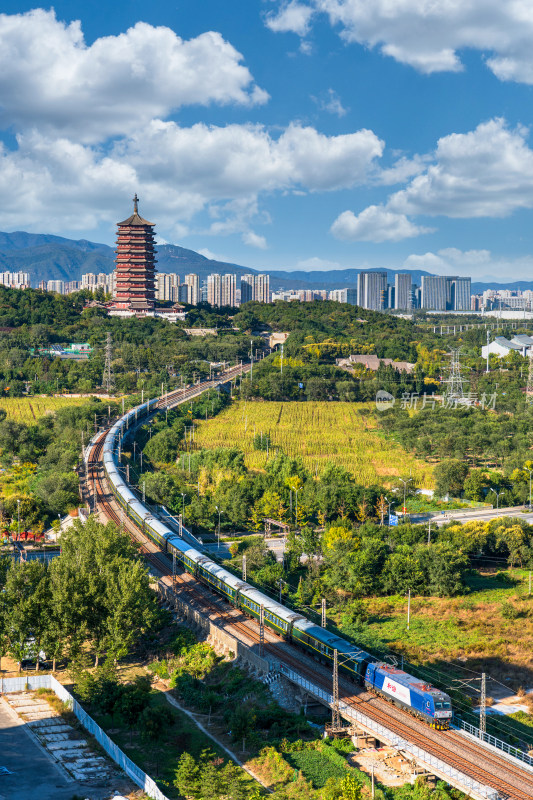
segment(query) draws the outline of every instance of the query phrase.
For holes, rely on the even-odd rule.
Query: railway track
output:
[[[394,706],[362,689],[356,690],[353,683],[342,677],[339,680],[339,699],[402,738],[484,785],[492,788],[503,798],[514,800],[533,800],[533,774],[454,731],[435,731]],[[107,518],[124,527],[139,545],[144,557],[162,576],[162,580],[169,586],[173,585],[171,561],[131,520],[124,515],[106,485],[101,461],[105,431],[94,445],[89,462],[90,478],[95,488],[96,504]],[[252,646],[259,646],[259,629],[257,623],[215,595],[187,572],[176,576],[174,587],[182,593],[204,614],[223,629]],[[264,646],[266,654],[271,655],[326,692],[331,692],[331,672],[324,665],[313,661],[269,629],[265,629]],[[174,392],[170,402],[188,399],[203,389],[197,386],[183,392]]]

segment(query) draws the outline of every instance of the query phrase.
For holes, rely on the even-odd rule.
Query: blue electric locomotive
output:
[[[449,695],[398,668],[382,662],[368,663],[364,680],[365,687],[398,707],[427,722],[436,729],[447,730],[453,715],[451,701]]]

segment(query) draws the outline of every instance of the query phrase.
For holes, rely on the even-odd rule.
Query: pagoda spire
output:
[[[134,207],[134,214],[137,214],[138,212],[138,205],[139,199],[136,192],[135,195],[133,199]]]

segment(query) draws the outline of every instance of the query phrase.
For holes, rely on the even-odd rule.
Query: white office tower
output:
[[[471,278],[464,277],[452,278],[452,293],[451,291],[452,307],[453,310],[462,311],[470,310],[471,304]]]
[[[213,273],[207,276],[207,302],[213,306],[220,307],[221,305],[221,276],[217,273]]]
[[[179,298],[180,277],[175,273],[164,273],[158,272],[156,275],[156,299],[161,302],[167,302],[165,301],[176,302]]]
[[[412,277],[410,273],[396,273],[395,278],[394,294],[395,298],[395,309],[402,310],[410,310],[412,303]]]
[[[359,273],[358,278],[357,290],[358,304],[365,309],[378,310],[384,310],[387,293],[387,273],[383,271],[375,271],[373,272],[363,272]]]
[[[423,275],[421,278],[421,296],[420,305],[422,309],[431,310],[445,311],[447,307],[448,282],[446,276],[431,276]]]
[[[189,299],[186,301],[192,305],[198,305],[200,298],[199,276],[196,274],[187,274],[184,279],[184,283],[190,288],[188,295]]]

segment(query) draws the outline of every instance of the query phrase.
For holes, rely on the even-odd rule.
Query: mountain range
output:
[[[28,271],[33,286],[37,286],[40,281],[53,279],[66,281],[79,280],[84,272],[109,273],[114,269],[114,250],[110,246],[85,240],[73,240],[49,234],[36,234],[18,231],[10,233],[0,232],[0,271]],[[357,286],[357,276],[362,270],[357,268],[316,271],[286,271],[265,269],[260,270],[207,258],[195,251],[175,245],[162,244],[157,246],[158,270],[162,272],[174,272],[183,277],[188,273],[197,273],[202,281],[212,272],[234,272],[239,279],[242,274],[264,272],[270,275],[271,290],[288,289],[331,289]],[[519,281],[505,284],[476,282],[472,284],[472,293],[480,293],[487,289],[533,289],[533,281]],[[413,282],[419,285],[421,276],[433,274],[423,270],[410,270]],[[386,270],[389,283],[394,283],[394,274],[406,271],[383,268],[376,268],[369,271]]]

